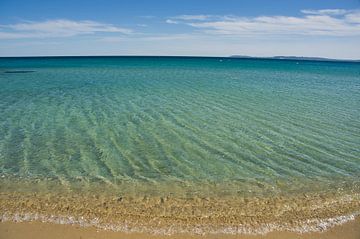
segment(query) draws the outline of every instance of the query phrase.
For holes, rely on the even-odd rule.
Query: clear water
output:
[[[299,187],[306,187],[309,182],[357,181],[360,177],[360,63],[263,60],[216,58],[123,57],[83,57],[76,58],[0,58],[0,174],[5,177],[45,180],[49,179],[68,185],[80,180],[86,182],[99,182],[116,186],[124,182],[161,184],[212,183],[223,184],[240,182],[244,184],[258,185],[260,189],[265,185],[275,188],[279,187],[279,181],[296,182]],[[16,72],[21,70],[34,72]]]

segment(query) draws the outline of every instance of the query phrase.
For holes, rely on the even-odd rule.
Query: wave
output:
[[[304,221],[296,221],[291,224],[284,223],[284,224],[271,223],[265,224],[260,224],[256,226],[251,226],[241,225],[227,227],[214,225],[193,225],[185,227],[177,227],[173,226],[161,228],[162,227],[134,226],[125,223],[121,224],[104,224],[100,222],[98,218],[88,220],[82,217],[78,218],[65,216],[57,216],[53,215],[49,216],[38,214],[33,214],[29,213],[23,214],[18,213],[12,214],[6,213],[0,216],[0,222],[26,222],[37,221],[45,223],[52,223],[66,225],[75,225],[83,227],[94,227],[99,229],[131,233],[147,233],[165,235],[181,234],[185,233],[190,234],[198,234],[202,235],[211,234],[233,234],[264,235],[271,232],[278,231],[286,231],[299,233],[322,232],[339,225],[355,220],[356,217],[360,215],[360,211],[352,214],[339,216],[331,218],[306,220]]]

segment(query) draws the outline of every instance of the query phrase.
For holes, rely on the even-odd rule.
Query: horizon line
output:
[[[41,55],[35,56],[37,55],[11,56],[0,56],[0,58],[61,58],[74,57],[72,58],[80,57],[78,58],[85,57],[170,57],[177,58],[175,57],[182,58],[220,58],[243,59],[253,59],[276,60],[290,60],[313,61],[337,61],[356,62],[360,62],[360,59],[336,58],[331,58],[316,56],[308,56],[286,55],[263,56],[235,55],[222,56],[218,56],[188,55]]]

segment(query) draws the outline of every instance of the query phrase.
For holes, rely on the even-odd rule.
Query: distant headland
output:
[[[277,56],[265,57],[261,57],[242,55],[232,55],[229,57],[234,58],[242,58],[261,59],[268,59],[287,60],[295,60],[314,61],[337,61],[356,62],[360,62],[360,60],[341,59],[337,59],[320,57],[313,57],[295,56]]]

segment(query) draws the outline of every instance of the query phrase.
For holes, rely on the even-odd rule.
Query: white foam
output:
[[[250,235],[265,234],[275,231],[287,231],[299,233],[318,232],[323,232],[335,226],[343,224],[353,220],[360,214],[360,212],[324,219],[314,219],[303,221],[299,221],[292,224],[278,224],[274,223],[264,224],[259,224],[258,226],[250,225],[227,226],[193,225],[188,225],[180,227],[171,226],[167,227],[156,227],[144,225],[133,225],[130,223],[113,224],[101,223],[98,218],[88,220],[82,217],[76,218],[77,217],[60,216],[52,215],[48,216],[40,214],[24,213],[23,214],[19,213],[12,214],[6,213],[0,216],[0,221],[4,222],[8,221],[17,222],[23,222],[36,221],[50,223],[72,225],[77,225],[83,227],[93,227],[104,230],[119,231],[129,233],[135,232],[142,233],[149,233],[154,234],[169,235],[181,233],[198,234],[204,235],[207,234],[246,234]]]

